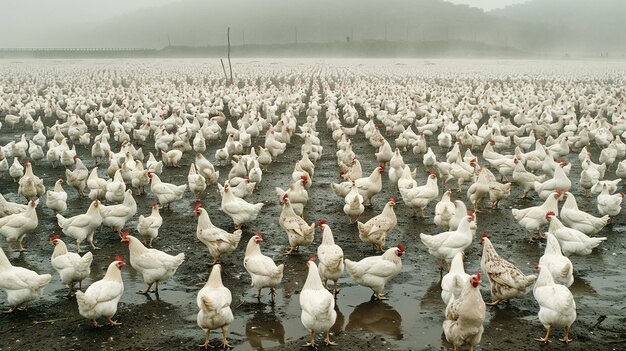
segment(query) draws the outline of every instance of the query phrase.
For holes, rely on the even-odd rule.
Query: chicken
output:
[[[13,161],[9,169],[9,175],[13,178],[14,182],[18,182],[24,175],[24,166],[21,165],[17,157],[14,157]]]
[[[66,235],[76,240],[77,244],[77,252],[82,253],[80,246],[82,242],[86,239],[94,250],[100,249],[93,244],[93,236],[96,229],[102,225],[102,217],[99,210],[100,202],[96,198],[90,205],[86,213],[67,218],[64,217],[60,214],[56,214],[58,225],[62,228],[62,232]]]
[[[196,168],[194,163],[191,163],[189,172],[187,177],[190,191],[194,194],[195,201],[199,201],[202,194],[206,188],[207,184],[205,177],[200,174],[196,173]]]
[[[603,186],[601,194],[597,198],[597,206],[598,210],[601,215],[608,215],[614,217],[618,215],[621,210],[621,206],[624,196],[623,192],[616,194],[611,195],[609,192],[609,186],[606,184]]]
[[[102,225],[110,227],[116,233],[120,234],[126,222],[136,214],[137,210],[137,205],[132,193],[132,189],[126,190],[123,203],[109,206],[104,205],[100,205],[99,208],[102,219]]]
[[[425,185],[415,187],[408,189],[400,188],[400,192],[405,205],[412,210],[412,216],[416,215],[418,209],[422,218],[427,218],[424,210],[430,202],[439,196],[439,188],[437,184],[437,176],[432,172],[428,177]]]
[[[565,286],[555,283],[549,269],[540,264],[539,267],[539,275],[533,290],[533,294],[540,307],[538,314],[539,320],[547,330],[545,337],[534,339],[546,344],[550,342],[549,338],[553,327],[565,327],[565,336],[561,341],[567,344],[571,342],[570,333],[570,329],[576,318],[576,305],[572,294],[569,289]]]
[[[371,206],[371,198],[382,190],[382,175],[385,169],[384,165],[381,164],[371,173],[369,177],[365,177],[354,180],[359,192],[364,197],[364,206]],[[341,197],[345,197],[351,188],[351,182],[344,182],[339,184],[331,183],[331,186],[334,192]]]
[[[158,236],[158,232],[163,222],[162,218],[159,211],[159,207],[157,203],[153,203],[151,207],[151,215],[146,217],[140,214],[137,225],[137,229],[138,233],[144,237],[144,241],[146,246],[150,248],[152,247],[152,241]]]
[[[203,176],[206,180],[208,185],[216,184],[219,177],[219,171],[215,171],[215,169],[212,163],[204,157],[202,153],[196,153],[195,166],[198,173]]]
[[[372,218],[365,223],[357,222],[359,233],[359,238],[366,244],[372,244],[374,250],[379,250],[383,253],[386,249],[384,247],[387,234],[397,226],[397,218],[395,214],[394,208],[396,204],[396,200],[392,197],[387,203],[380,214]]]
[[[16,214],[24,212],[28,209],[29,205],[18,204],[16,203],[7,201],[1,193],[0,194],[0,218],[14,214]]]
[[[100,327],[97,321],[98,318],[105,317],[109,326],[118,326],[122,324],[111,319],[117,311],[117,305],[124,291],[124,286],[121,274],[121,270],[125,264],[125,260],[118,256],[114,261],[109,264],[105,275],[102,279],[91,284],[84,293],[81,291],[76,291],[76,298],[78,305],[79,312],[83,317],[92,321],[94,327]]]
[[[205,334],[205,343],[197,346],[207,348],[213,348],[209,343],[209,335],[211,330],[220,328],[222,331],[222,344],[219,346],[224,349],[232,348],[227,339],[227,331],[234,319],[233,313],[231,309],[232,297],[230,290],[223,285],[221,277],[221,265],[215,264],[212,269],[208,279],[205,285],[198,293],[196,300],[199,311],[197,317],[197,325],[202,328]]]
[[[231,191],[228,181],[223,185],[223,190],[221,204],[221,210],[231,217],[234,223],[236,229],[240,229],[243,225],[256,219],[264,204],[262,203],[252,204],[240,198],[234,196]]]
[[[574,195],[567,191],[565,194],[566,199],[561,209],[560,217],[565,226],[578,230],[588,235],[594,235],[604,228],[608,222],[610,218],[608,215],[604,215],[603,217],[599,218],[578,209],[577,203]]]
[[[343,211],[349,218],[349,223],[352,224],[355,222],[357,222],[360,216],[364,212],[363,197],[359,193],[354,181],[351,181],[352,186],[350,192],[345,196],[344,201]]]
[[[558,240],[562,251],[565,256],[569,256],[573,254],[578,255],[589,255],[595,247],[599,246],[602,242],[607,240],[607,237],[590,237],[578,230],[564,226],[554,214],[547,214],[550,224],[549,229],[550,233],[554,234]]]
[[[447,341],[454,345],[454,351],[457,351],[463,345],[468,343],[470,351],[480,342],[484,330],[483,323],[486,313],[486,307],[480,292],[480,273],[475,274],[462,284],[462,290],[458,296],[454,296],[447,305],[445,313],[446,319],[443,324],[444,333]]]
[[[539,260],[539,265],[545,268],[551,273],[553,278],[556,283],[569,287],[573,284],[574,280],[573,273],[573,266],[571,261],[566,257],[563,254],[557,238],[552,233],[545,232],[547,242],[544,253]]]
[[[163,207],[169,208],[171,203],[180,200],[183,196],[187,186],[186,184],[180,185],[175,185],[170,183],[166,183],[162,182],[158,176],[154,173],[148,171],[148,176],[151,180],[151,192],[158,198],[159,204]]]
[[[118,203],[123,201],[125,195],[126,189],[126,185],[122,173],[120,169],[115,171],[113,178],[108,180],[105,187],[106,190],[105,195],[107,202],[112,203]]]
[[[450,263],[457,253],[462,252],[471,245],[473,235],[470,229],[470,224],[473,220],[473,216],[465,216],[456,230],[444,232],[434,235],[428,235],[420,232],[420,238],[422,242],[428,249],[429,253],[440,260],[440,266],[441,272],[443,272],[444,262],[448,263],[448,271],[450,268]]]
[[[22,310],[26,310],[29,303],[40,298],[45,288],[51,282],[51,274],[44,274],[40,275],[33,271],[25,268],[12,266],[2,248],[0,248],[0,288],[4,290],[6,294],[8,303],[12,306],[6,313],[12,313],[15,309]]]
[[[490,290],[494,301],[487,304],[492,306],[509,301],[509,300],[526,294],[528,288],[536,281],[536,275],[525,275],[516,267],[510,262],[498,255],[486,233],[482,235],[481,242],[483,246],[483,251],[481,259],[481,268],[482,272],[487,274],[490,284]]]
[[[490,191],[490,183],[487,178],[487,174],[482,168],[478,174],[477,180],[469,187],[467,191],[467,195],[468,199],[473,206],[475,212],[480,212],[478,209],[478,203],[487,196],[489,195]]]
[[[42,180],[33,173],[31,162],[27,160],[24,162],[25,166],[25,171],[24,176],[19,179],[19,183],[18,194],[24,196],[28,200],[32,200],[36,197],[41,197],[45,192],[45,187]]]
[[[464,254],[463,252],[458,252],[452,260],[449,272],[442,277],[441,284],[441,295],[443,302],[447,305],[452,298],[458,299],[461,295],[462,290],[471,276],[465,272],[463,264]]]
[[[258,290],[257,299],[261,299],[261,288],[270,287],[270,293],[272,304],[276,293],[276,287],[282,282],[284,267],[284,263],[277,266],[271,258],[261,253],[260,244],[263,240],[261,233],[256,232],[249,240],[247,245],[243,262],[244,267],[251,277],[251,286]]]
[[[82,281],[90,275],[90,267],[93,260],[93,256],[91,252],[88,252],[84,255],[82,257],[76,253],[68,252],[67,247],[64,242],[60,239],[60,235],[55,235],[50,239],[54,247],[51,259],[51,263],[53,267],[59,274],[62,282],[68,286],[68,292],[67,297],[72,296],[74,284],[78,282],[79,286],[79,289],[82,289]]]
[[[128,232],[123,232],[121,241],[129,247],[130,255],[130,263],[133,268],[142,274],[144,282],[147,284],[147,288],[142,294],[147,295],[151,292],[154,292],[158,298],[159,294],[159,284],[165,281],[174,275],[176,271],[183,262],[185,258],[185,254],[181,253],[175,256],[170,255],[159,250],[146,248],[138,239],[128,234]],[[155,285],[154,291],[150,289]]]
[[[540,183],[545,181],[545,175],[538,176],[534,174],[529,172],[524,168],[524,164],[518,159],[514,157],[515,169],[514,167],[512,178],[514,182],[522,187],[523,191],[522,198],[526,198],[529,191],[534,188],[535,181]]]
[[[367,287],[373,290],[373,298],[379,300],[385,299],[383,291],[387,282],[388,282],[402,271],[402,262],[401,257],[405,251],[404,245],[400,244],[395,247],[389,248],[380,256],[373,256],[367,257],[357,262],[345,258],[345,267],[357,284]]]
[[[87,185],[87,180],[89,175],[89,171],[80,159],[76,156],[73,157],[75,167],[73,171],[68,170],[67,168],[65,172],[68,185],[76,189],[80,197],[85,196],[84,191]]]
[[[560,167],[556,167],[554,175],[552,179],[549,179],[540,184],[537,180],[534,183],[534,188],[541,198],[545,200],[550,196],[550,194],[557,190],[564,191],[568,191],[571,187],[571,182],[565,174],[563,170],[564,163],[561,161]]]
[[[286,191],[280,188],[276,187],[276,193],[279,197],[280,200],[286,192],[289,197],[291,205],[295,213],[302,217],[303,213],[303,210],[307,203],[309,199],[308,192],[306,188],[306,184],[308,183],[308,176],[302,175],[300,179],[291,184]]]
[[[230,180],[229,183],[231,185],[230,190],[234,196],[240,198],[244,198],[252,194],[256,186],[256,183],[250,181],[248,175],[243,177],[236,177]],[[220,194],[223,194],[223,186],[220,184],[218,184],[218,189],[219,187]]]
[[[315,223],[307,224],[304,219],[296,214],[291,206],[289,197],[286,192],[280,200],[283,205],[281,213],[279,217],[279,224],[284,229],[287,234],[290,246],[290,249],[284,255],[291,255],[294,253],[299,251],[300,246],[307,246],[311,244],[313,240],[315,231]]]
[[[547,198],[542,205],[521,209],[512,209],[512,213],[515,219],[530,232],[529,242],[534,242],[534,232],[538,230],[540,240],[542,237],[542,232],[540,231],[543,226],[548,224],[546,217],[546,212],[552,212],[558,215],[558,201],[562,194],[557,190],[552,195]]]
[[[231,233],[217,227],[212,223],[208,214],[205,209],[198,204],[195,209],[195,213],[198,218],[196,233],[197,238],[204,244],[206,245],[213,259],[213,265],[220,263],[221,256],[232,252],[236,249],[242,234],[242,230],[238,229]]]
[[[55,184],[54,190],[48,190],[47,195],[46,202],[46,206],[52,210],[56,213],[63,213],[67,208],[67,194],[64,190],[62,186],[64,182],[63,179],[58,179]]]
[[[343,252],[342,248],[334,242],[334,238],[331,229],[328,225],[325,220],[320,220],[319,225],[323,233],[322,242],[317,250],[317,255],[319,259],[319,274],[324,287],[328,289],[327,281],[330,280],[334,281],[333,294],[336,296],[339,291],[337,283],[342,274],[344,269]]]
[[[104,179],[98,177],[98,167],[94,167],[90,173],[86,182],[87,186],[90,190],[89,197],[92,201],[96,199],[106,198],[106,191],[107,181]]]
[[[438,226],[444,228],[449,228],[449,223],[451,219],[455,212],[455,206],[451,199],[452,190],[448,190],[443,193],[441,200],[436,204],[435,208],[435,212],[434,223]]]
[[[183,151],[175,149],[174,150],[170,150],[166,152],[165,151],[161,151],[162,155],[162,159],[163,163],[167,166],[180,167],[178,163],[181,159],[183,155]]]
[[[310,333],[310,341],[303,346],[316,348],[315,337],[316,333],[324,332],[326,335],[324,342],[328,346],[337,344],[330,340],[330,330],[336,321],[337,315],[335,309],[335,300],[332,294],[326,290],[322,283],[318,269],[315,263],[315,258],[311,258],[307,263],[308,269],[308,274],[299,296],[300,306],[302,310],[301,317],[301,321],[304,326]]]
[[[0,232],[5,238],[7,242],[9,251],[13,251],[12,244],[17,241],[19,247],[19,251],[21,252],[25,251],[22,242],[26,234],[27,233],[35,229],[38,225],[38,217],[36,211],[37,202],[30,200],[28,204],[28,208],[23,212],[10,215],[0,219]]]

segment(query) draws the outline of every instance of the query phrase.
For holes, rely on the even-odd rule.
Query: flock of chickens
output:
[[[233,319],[231,291],[221,283],[222,258],[235,252],[247,226],[252,228],[242,263],[260,300],[262,289],[269,289],[271,302],[282,281],[284,266],[262,252],[263,234],[254,229],[255,218],[262,215],[263,202],[254,204],[245,199],[263,186],[262,178],[299,136],[302,142],[287,189],[275,188],[275,200],[283,207],[276,221],[286,234],[286,256],[314,244],[316,226],[322,234],[316,256],[307,260],[308,274],[300,292],[301,322],[311,335],[307,346],[317,346],[316,333],[325,333],[324,345],[335,345],[329,332],[336,319],[335,304],[344,267],[355,283],[372,289],[374,299],[385,299],[385,286],[402,271],[403,244],[387,245],[387,235],[399,224],[394,209],[397,205],[410,208],[416,221],[427,221],[427,211],[434,210],[434,222],[442,231],[433,235],[422,233],[418,236],[428,252],[438,260],[441,271],[441,297],[447,305],[442,331],[455,350],[466,344],[471,350],[481,339],[486,309],[480,290],[481,278],[487,277],[494,306],[525,295],[530,288],[539,306],[538,318],[548,331],[539,341],[548,343],[553,328],[564,328],[563,342],[571,343],[570,329],[576,318],[576,304],[568,287],[574,282],[574,266],[569,256],[590,254],[607,237],[594,237],[620,212],[623,194],[616,192],[626,175],[625,110],[623,91],[602,92],[590,97],[542,89],[542,94],[502,95],[501,86],[451,92],[421,90],[390,82],[389,90],[377,86],[354,89],[348,79],[310,74],[306,83],[275,85],[268,79],[241,89],[222,86],[211,92],[195,92],[182,99],[173,99],[170,91],[143,89],[130,85],[114,92],[76,89],[70,91],[54,84],[28,92],[6,82],[0,95],[1,135],[9,135],[14,128],[33,130],[0,147],[0,176],[10,175],[16,185],[0,193],[0,230],[9,253],[25,250],[24,239],[38,227],[38,206],[40,202],[55,213],[61,232],[51,237],[51,264],[76,300],[80,314],[97,326],[99,318],[114,326],[121,324],[113,319],[125,288],[120,270],[127,264],[124,257],[112,257],[105,275],[83,290],[82,283],[89,275],[96,247],[94,235],[100,227],[109,227],[128,248],[129,264],[144,277],[145,294],[159,294],[159,284],[171,278],[185,261],[185,253],[173,255],[157,249],[162,211],[187,198],[196,200],[197,239],[206,246],[214,264],[206,284],[197,294],[197,323],[205,333],[204,349],[209,347],[209,331],[222,330],[222,348],[231,347],[226,336]],[[482,234],[477,222],[482,208],[496,209],[517,188],[524,198],[533,193],[543,202],[535,206],[512,210],[513,217],[529,232],[529,241],[546,240],[545,251],[536,268],[538,275],[526,274],[497,253],[488,234]],[[356,261],[346,258],[327,221],[305,221],[310,190],[327,186],[341,199],[346,221],[358,228],[359,239],[376,254]],[[41,297],[52,276],[12,265],[4,250],[0,249],[0,282],[12,311],[25,309],[29,303]],[[221,193],[221,211],[232,219],[234,232],[217,227],[200,200],[212,187]],[[315,168],[320,158],[335,154],[340,182],[316,185],[316,172],[335,172]],[[464,268],[464,251],[475,241],[477,231],[483,248],[479,273],[468,275]],[[131,236],[125,224],[137,215],[136,198],[149,193],[155,201],[150,214],[140,215]],[[186,184],[172,184],[160,179],[187,159],[191,159]],[[579,210],[573,191],[596,197],[598,216]],[[36,174],[47,167],[65,167],[65,178],[52,183]],[[89,198],[90,205],[86,213],[69,215],[68,198]],[[365,138],[372,147],[370,155],[358,157],[351,147],[354,137]],[[385,201],[380,215],[361,221],[365,207]],[[569,172],[574,161],[583,167],[578,183],[572,183]],[[335,144],[322,146],[319,129],[326,128]],[[411,151],[420,161],[412,169],[402,159]],[[208,143],[224,143],[213,155],[206,156]],[[381,200],[383,184],[399,196]],[[7,201],[3,195],[15,192],[26,204]],[[89,147],[91,157],[78,157],[76,147]],[[221,178],[212,161],[229,170]],[[605,173],[615,168],[616,180],[605,180]],[[435,147],[445,150],[445,158],[436,159]],[[374,159],[377,165],[370,171],[361,167]],[[142,147],[154,149],[145,157]],[[456,189],[442,190],[455,183]]]

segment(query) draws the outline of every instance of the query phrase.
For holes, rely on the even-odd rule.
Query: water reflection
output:
[[[392,337],[397,340],[401,340],[403,336],[401,328],[401,315],[389,305],[382,301],[368,301],[357,306],[350,315],[348,323],[346,327],[346,332],[355,331],[367,331],[382,335],[387,335]]]
[[[272,313],[256,313],[246,324],[246,337],[252,348],[257,350],[264,349],[262,344],[264,340],[281,345],[285,344],[285,330],[279,319]]]
[[[440,281],[432,283],[428,288],[424,295],[420,301],[420,310],[431,311],[441,311],[442,315],[446,307],[441,297],[441,285]]]
[[[339,309],[338,304],[335,304],[335,310],[337,314],[336,320],[334,324],[330,329],[330,332],[334,335],[339,335],[343,330],[345,322],[345,317],[341,311]]]

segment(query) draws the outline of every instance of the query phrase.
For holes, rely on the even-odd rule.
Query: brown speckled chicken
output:
[[[306,221],[295,213],[290,203],[288,194],[286,192],[281,199],[283,206],[279,219],[279,224],[287,233],[290,245],[290,249],[284,255],[290,255],[299,250],[300,246],[307,246],[311,244],[313,240],[315,231],[315,223],[307,224]]]
[[[486,308],[480,292],[480,273],[476,273],[466,282],[460,295],[457,299],[453,297],[449,302],[445,311],[446,319],[443,324],[444,333],[447,341],[453,344],[456,351],[464,344],[468,344],[471,351],[475,345],[480,342],[484,330],[483,323],[485,318]]]
[[[507,302],[512,298],[523,296],[536,280],[536,275],[525,275],[516,267],[511,263],[498,255],[490,241],[486,233],[482,235],[481,242],[483,248],[483,252],[481,260],[481,270],[488,276],[491,287],[490,291],[494,301],[487,304],[492,306],[503,302]]]

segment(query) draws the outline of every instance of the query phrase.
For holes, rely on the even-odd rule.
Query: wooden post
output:
[[[226,82],[228,82],[228,76],[226,72],[224,62],[223,64],[223,59],[220,59],[221,64],[223,69],[223,71],[225,75]]]
[[[228,27],[227,33],[228,49],[227,54],[229,66],[230,74],[230,84],[233,84],[233,78],[232,67],[230,57],[230,27]]]

